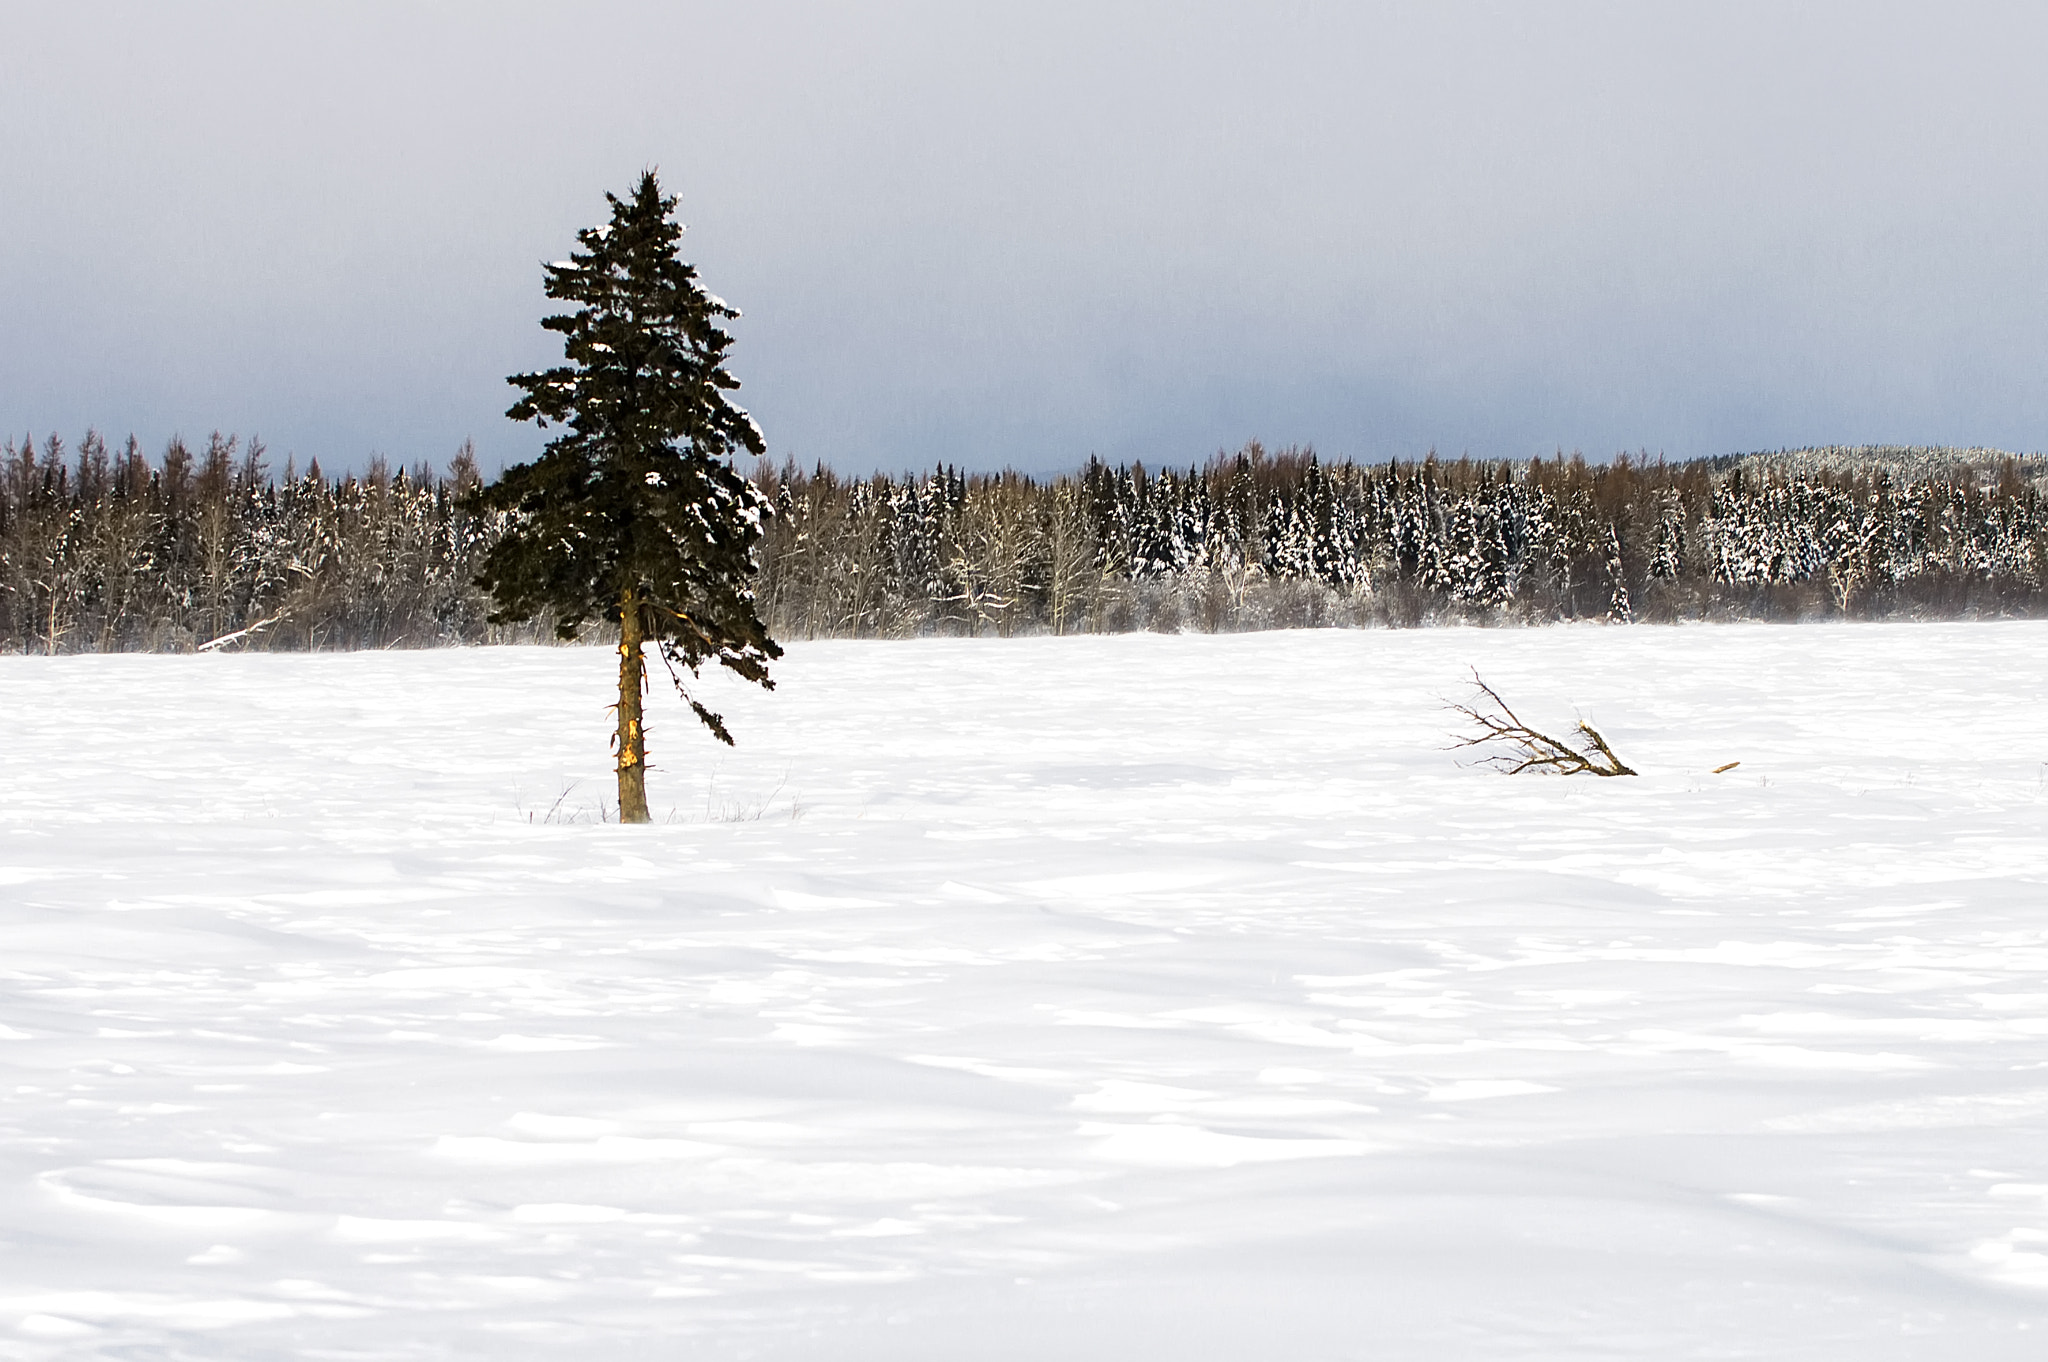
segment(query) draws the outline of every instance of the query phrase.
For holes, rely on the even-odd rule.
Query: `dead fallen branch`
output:
[[[195,651],[203,653],[225,648],[254,637],[262,631],[286,618],[283,611],[272,616],[257,621],[242,629],[221,635],[198,645]]]
[[[1533,770],[1607,777],[1637,775],[1635,771],[1621,762],[1604,737],[1582,718],[1576,725],[1577,746],[1550,736],[1526,725],[1475,670],[1471,678],[1482,698],[1449,707],[1478,727],[1477,732],[1459,737],[1453,744],[1454,749],[1500,745],[1509,750],[1488,753],[1481,761],[1513,775]]]

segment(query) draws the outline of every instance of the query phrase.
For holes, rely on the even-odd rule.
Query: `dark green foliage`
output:
[[[741,450],[760,455],[765,445],[752,419],[726,396],[740,385],[723,367],[732,340],[721,324],[739,314],[704,290],[678,252],[682,229],[650,171],[627,201],[609,195],[611,222],[578,233],[579,249],[568,261],[545,266],[546,295],[575,307],[542,323],[564,337],[565,365],[508,380],[526,394],[507,412],[513,419],[566,426],[537,461],[512,467],[480,495],[481,507],[509,514],[506,530],[488,552],[477,580],[494,599],[493,623],[551,614],[560,637],[571,637],[592,617],[620,623],[622,609],[641,608],[645,635],[658,641],[667,660],[695,672],[712,659],[749,681],[772,687],[766,663],[781,654],[756,611],[751,584],[767,501],[728,461]],[[692,708],[720,740],[732,741],[718,717],[691,699]]]

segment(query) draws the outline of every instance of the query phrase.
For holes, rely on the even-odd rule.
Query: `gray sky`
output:
[[[745,311],[732,365],[775,453],[856,470],[956,463],[1048,471],[1099,455],[1183,464],[1254,437],[1358,457],[1645,450],[1675,457],[1822,442],[1980,443],[2035,451],[2048,424],[2048,8],[2035,4],[1339,4],[1071,3],[49,4],[0,0],[0,431],[137,433],[154,454],[171,432],[259,431],[274,453],[358,466],[371,452],[440,464],[469,435],[491,465],[537,452],[541,434],[506,421],[507,373],[553,359],[538,271],[649,164],[676,194],[705,283]]]

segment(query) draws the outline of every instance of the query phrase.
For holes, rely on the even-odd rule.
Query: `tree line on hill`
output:
[[[1550,621],[2004,616],[2048,613],[2048,516],[2039,461],[1843,451],[1698,461],[1442,460],[1365,465],[1252,446],[1197,467],[1157,471],[1092,461],[1078,474],[1047,478],[956,471],[857,478],[763,462],[751,476],[771,505],[755,585],[761,614],[777,637],[876,637]],[[197,452],[175,439],[152,461],[132,438],[118,451],[90,433],[73,450],[55,436],[0,446],[0,650],[24,652],[405,647],[552,639],[551,619],[494,625],[476,575],[513,513],[482,509],[476,460],[466,445],[444,473],[372,463],[365,473],[329,479],[315,465],[272,472],[260,443],[216,434]]]

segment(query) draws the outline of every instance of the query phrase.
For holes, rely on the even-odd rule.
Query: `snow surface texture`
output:
[[[655,1358],[952,1362],[975,1359],[2042,1358],[2048,1336],[2048,625],[2005,624],[1376,632],[794,646],[773,696],[714,686],[742,745],[720,750],[656,689],[652,828],[602,826],[610,653],[574,650],[0,660],[0,1093],[0,1354],[10,1358]],[[1465,768],[1443,746],[1472,664],[1533,722],[1567,728],[1577,704],[1643,777],[1569,780]]]

